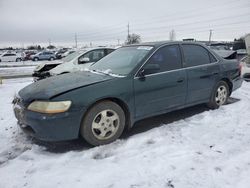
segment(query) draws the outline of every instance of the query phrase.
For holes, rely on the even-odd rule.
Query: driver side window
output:
[[[166,46],[159,49],[153,54],[147,63],[149,65],[158,65],[156,66],[160,68],[156,71],[152,72],[148,72],[146,73],[147,75],[162,72],[169,71],[177,69],[179,69],[183,66],[182,65],[181,53],[178,45],[168,45],[170,46]]]
[[[104,50],[102,49],[97,49],[99,50],[94,50],[89,52],[85,54],[79,58],[79,61],[83,60],[85,58],[89,58],[89,62],[95,62],[99,60],[105,56]]]

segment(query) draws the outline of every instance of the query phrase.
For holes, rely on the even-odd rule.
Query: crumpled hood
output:
[[[64,63],[61,61],[63,60],[56,60],[49,62],[45,62],[40,64],[37,66],[36,67],[34,71],[39,71],[46,65],[60,64]]]
[[[51,77],[31,84],[19,91],[19,96],[26,102],[30,102],[34,100],[40,99],[41,100],[47,100],[54,96],[68,91],[71,90],[86,86],[91,85],[109,80],[113,78],[112,76],[101,74],[96,74],[91,72],[87,72],[83,71],[84,72],[78,72],[65,74]]]

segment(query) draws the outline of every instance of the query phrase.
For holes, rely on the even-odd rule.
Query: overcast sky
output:
[[[83,45],[91,43],[101,45],[118,43],[118,38],[120,43],[124,42],[127,34],[127,27],[128,21],[130,26],[130,33],[140,34],[143,41],[168,40],[170,31],[174,28],[177,40],[181,40],[184,38],[194,38],[200,40],[208,40],[209,34],[209,30],[212,29],[212,40],[232,40],[245,34],[250,32],[250,0],[146,0],[0,0],[0,46],[14,45],[18,46],[36,44],[48,45],[49,41],[55,45],[59,45],[63,44],[74,45],[74,36],[76,32],[79,45]]]

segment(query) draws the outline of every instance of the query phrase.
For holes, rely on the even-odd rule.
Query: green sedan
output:
[[[124,130],[132,127],[135,122],[144,118],[169,112],[175,110],[202,103],[206,103],[209,107],[215,109],[226,103],[228,98],[233,91],[241,86],[242,80],[240,77],[240,67],[237,61],[223,59],[215,53],[202,44],[190,42],[156,42],[122,47],[102,59],[91,66],[88,70],[60,75],[33,83],[22,89],[13,100],[15,115],[18,121],[19,126],[27,133],[38,139],[48,141],[58,141],[75,139],[82,136],[87,142],[95,146],[110,143],[120,137]]]

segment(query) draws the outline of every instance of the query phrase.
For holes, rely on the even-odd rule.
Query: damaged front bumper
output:
[[[18,124],[23,131],[27,134],[40,140],[45,141],[59,141],[70,140],[78,138],[81,121],[84,110],[76,109],[62,113],[54,114],[46,114],[35,112],[28,110],[26,105],[23,104],[19,97],[13,100],[13,109],[16,117],[18,121]]]

